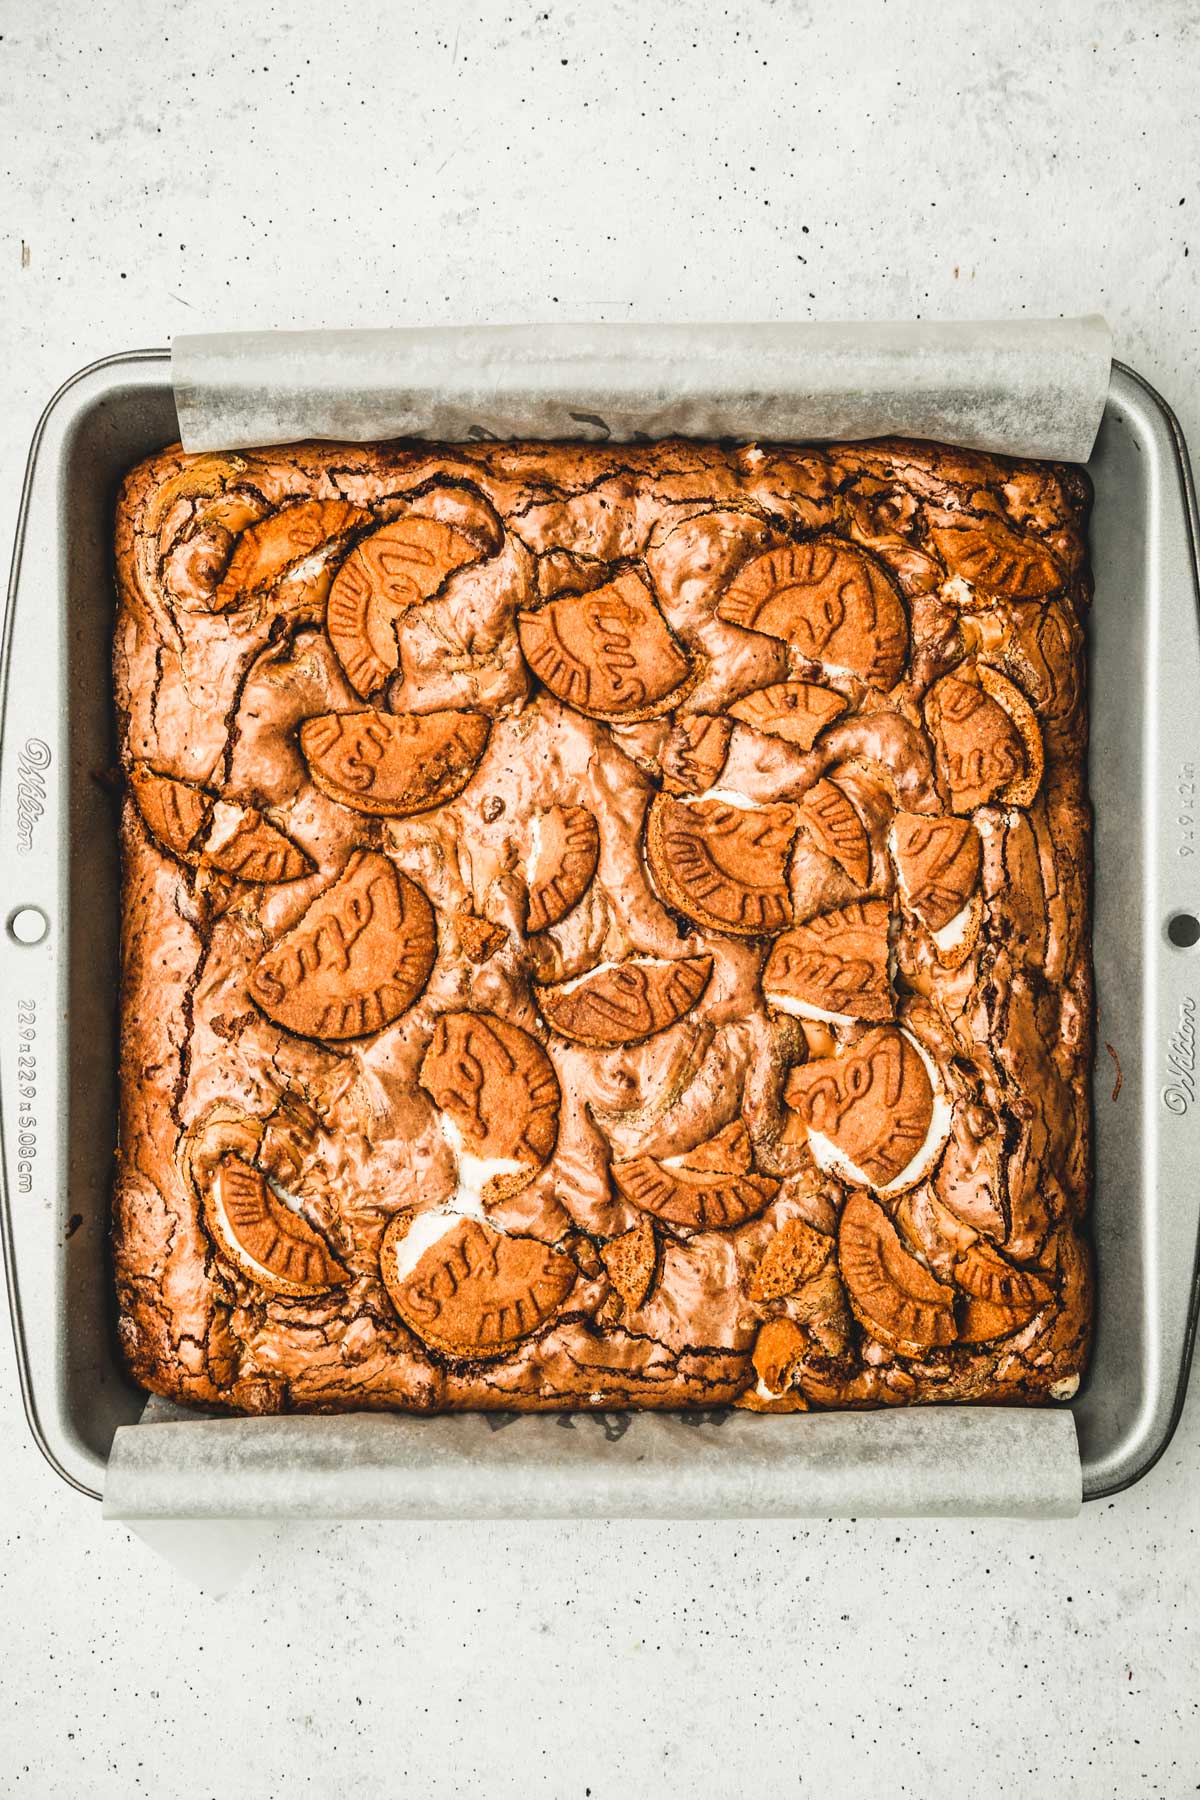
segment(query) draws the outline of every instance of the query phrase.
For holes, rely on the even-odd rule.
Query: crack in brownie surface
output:
[[[121,1342],[131,1373],[156,1392],[245,1411],[742,1405],[763,1412],[949,1400],[1032,1401],[1071,1393],[1087,1356],[1092,1288],[1086,1243],[1092,1034],[1083,650],[1087,484],[1077,471],[898,441],[810,449],[673,442],[650,446],[317,446],[206,457],[170,450],[131,471],[118,502],[115,683],[124,773],[121,1100],[114,1234]]]

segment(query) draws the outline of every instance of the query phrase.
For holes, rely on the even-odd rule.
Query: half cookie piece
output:
[[[601,965],[566,982],[533,986],[536,1004],[549,1027],[561,1037],[591,1048],[604,1049],[636,1043],[677,1023],[699,999],[712,975],[711,955],[667,960],[645,958]]]
[[[264,1174],[237,1156],[225,1156],[218,1165],[204,1197],[204,1219],[221,1253],[240,1275],[273,1293],[293,1297],[309,1297],[346,1283],[351,1276],[331,1253],[320,1234],[272,1191]]]
[[[248,989],[255,1002],[272,1021],[301,1036],[337,1040],[353,1039],[379,1030],[402,1014],[422,992],[433,966],[437,950],[434,911],[425,894],[382,853],[359,849],[351,856],[341,876],[312,902],[304,914],[259,961],[248,977]]]
[[[851,675],[883,691],[892,688],[903,674],[909,643],[908,621],[900,596],[885,568],[870,555],[828,535],[770,551],[744,565],[717,606],[718,616],[728,622],[784,640],[799,658],[822,664],[832,675]]]
[[[791,1069],[785,1088],[785,1101],[793,1116],[784,1133],[793,1142],[803,1133],[818,1165],[856,1186],[871,1187],[884,1194],[899,1192],[923,1179],[935,1162],[949,1134],[950,1106],[932,1058],[906,1029],[885,1025],[867,1030],[855,1044],[834,1056],[817,1059]]]
[[[781,1011],[817,1021],[848,1024],[856,1020],[880,1022],[894,1018],[895,1005],[889,979],[889,910],[882,900],[854,902],[818,916],[784,933],[773,945],[762,975],[762,992],[768,1003]]]
[[[890,842],[902,904],[930,934],[940,962],[955,968],[970,956],[984,915],[979,890],[983,845],[972,821],[952,815],[933,817],[899,811],[893,820]]]
[[[581,899],[593,880],[600,855],[600,832],[595,816],[584,806],[555,806],[535,815],[532,826],[532,849],[528,864],[528,901],[526,931],[533,935],[559,922]]]
[[[329,798],[353,810],[370,815],[400,817],[434,808],[457,796],[467,786],[486,747],[491,727],[489,718],[478,712],[448,709],[422,714],[393,715],[374,711],[323,714],[307,720],[300,728],[300,743],[314,784]]]
[[[249,883],[270,884],[292,881],[312,873],[316,865],[308,855],[258,810],[223,798],[205,788],[154,771],[145,764],[137,764],[129,772],[130,787],[143,820],[158,846],[191,868],[210,867]]]
[[[821,732],[839,718],[847,709],[849,703],[844,697],[825,687],[800,681],[785,681],[757,690],[734,702],[728,710],[731,717],[767,735],[782,739],[802,751],[810,750]]]
[[[664,712],[677,702],[696,677],[692,662],[671,631],[643,577],[627,570],[612,582],[586,593],[562,595],[533,612],[518,613],[518,631],[522,652],[531,669],[555,697],[590,717],[612,722],[643,720]]]
[[[802,817],[797,807],[785,802],[765,806],[753,805],[735,796],[690,800],[659,794],[648,810],[645,837],[646,857],[657,891],[667,903],[708,929],[739,936],[765,936],[783,929],[793,918],[787,875],[788,857]]]
[[[503,1234],[477,1218],[439,1211],[416,1214],[404,1210],[389,1222],[381,1247],[380,1274],[399,1319],[426,1345],[456,1359],[484,1360],[502,1357],[555,1316],[574,1287],[577,1271],[571,1258],[534,1238]]]
[[[752,1172],[752,1147],[744,1124],[738,1120],[688,1153],[664,1159],[644,1156],[611,1164],[612,1180],[623,1197],[668,1224],[694,1232],[735,1227],[763,1210],[779,1191],[780,1182]]]
[[[454,571],[480,559],[482,552],[469,537],[440,520],[414,513],[388,524],[364,537],[343,561],[330,590],[326,612],[326,631],[349,681],[361,698],[368,699],[398,670],[400,661],[396,627],[406,610],[433,596]]]
[[[459,1012],[440,1015],[419,1071],[418,1082],[456,1129],[463,1150],[474,1159],[484,1182],[480,1196],[485,1203],[497,1202],[522,1190],[549,1159],[556,1143],[561,1094],[552,1063],[536,1039],[513,1024],[482,1012]]]
[[[371,514],[343,500],[306,500],[275,512],[242,531],[213,599],[213,610],[224,612],[263,597],[281,580],[318,556],[322,564],[313,575],[326,576],[331,561],[340,554],[354,532],[371,524]]]
[[[917,1357],[955,1342],[954,1290],[941,1284],[904,1248],[895,1229],[882,1207],[866,1193],[852,1193],[842,1210],[838,1234],[838,1263],[853,1311],[866,1330],[881,1343],[903,1355]]]
[[[1044,756],[1039,725],[1028,700],[1009,679],[988,665],[982,664],[942,677],[931,689],[925,703],[925,719],[934,743],[937,772],[955,813],[966,814],[993,801],[1015,806],[1029,806],[1042,781]]]

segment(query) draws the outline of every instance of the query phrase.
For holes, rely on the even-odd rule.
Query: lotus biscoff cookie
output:
[[[1092,1036],[1083,648],[1087,483],[1078,471],[896,441],[813,449],[669,442],[648,446],[300,446],[232,455],[161,454],[128,475],[118,505],[115,683],[124,792],[121,1107],[113,1229],[121,1343],[130,1372],[154,1392],[242,1411],[737,1406],[766,1412],[956,1400],[1035,1401],[1072,1394],[1087,1355],[1091,1286],[1086,1236]]]

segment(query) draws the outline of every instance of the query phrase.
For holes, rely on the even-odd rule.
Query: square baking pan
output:
[[[54,395],[35,431],[21,500],[0,663],[0,838],[4,866],[0,944],[0,1222],[21,1389],[31,1429],[47,1460],[77,1489],[98,1498],[115,1429],[138,1419],[146,1398],[123,1374],[116,1352],[107,1223],[116,1114],[116,1021],[119,884],[115,812],[106,778],[116,759],[109,662],[114,608],[112,532],[115,491],[129,466],[178,438],[168,351],[116,355],[83,369]],[[1098,1000],[1093,1231],[1098,1267],[1098,1313],[1091,1367],[1073,1403],[1086,1499],[1108,1495],[1140,1479],[1166,1447],[1182,1408],[1197,1317],[1200,1125],[1195,1049],[1200,993],[1200,854],[1200,628],[1196,507],[1185,444],[1169,408],[1136,373],[1115,363],[1100,435],[1088,468],[1096,490],[1090,537],[1096,589],[1089,639],[1090,779],[1095,815],[1094,951]]]

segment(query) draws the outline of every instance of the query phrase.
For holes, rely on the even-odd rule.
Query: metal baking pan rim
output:
[[[1085,1469],[1083,1497],[1085,1501],[1108,1499],[1138,1484],[1157,1464],[1171,1446],[1185,1408],[1200,1319],[1200,1211],[1198,1207],[1189,1300],[1184,1326],[1179,1365],[1169,1413],[1160,1435],[1147,1454],[1120,1478],[1101,1485],[1089,1486]],[[1200,522],[1194,477],[1186,440],[1176,413],[1159,391],[1134,368],[1114,358],[1112,372],[1142,390],[1169,430],[1172,441],[1175,465],[1184,501],[1190,553],[1192,594],[1196,603],[1196,622],[1200,628]]]
[[[92,1498],[101,1498],[93,1481],[102,1479],[106,1457],[72,1434],[69,1467],[44,1426],[30,1360],[25,1315],[21,1309],[17,1273],[17,1255],[11,1225],[6,1156],[0,1171],[0,1236],[17,1357],[19,1387],[31,1432],[47,1461],[68,1484]],[[1200,1226],[1194,1247],[1189,1297],[1178,1363],[1168,1412],[1160,1404],[1167,1397],[1160,1388],[1148,1393],[1125,1438],[1136,1453],[1117,1479],[1089,1486],[1084,1463],[1084,1498],[1106,1498],[1135,1484],[1154,1467],[1171,1443],[1183,1411],[1193,1350],[1200,1318]],[[2,726],[9,681],[14,610],[26,545],[31,495],[40,454],[50,425],[87,379],[128,368],[149,374],[170,361],[170,350],[161,348],[119,353],[90,362],[62,383],[42,412],[31,444],[22,487],[0,653],[0,722]],[[1114,399],[1124,383],[1139,391],[1168,429],[1179,488],[1184,498],[1194,600],[1198,592],[1196,573],[1197,520],[1195,495],[1185,440],[1174,413],[1149,382],[1126,364],[1113,362]],[[4,1119],[0,1115],[0,1157],[4,1156]]]

